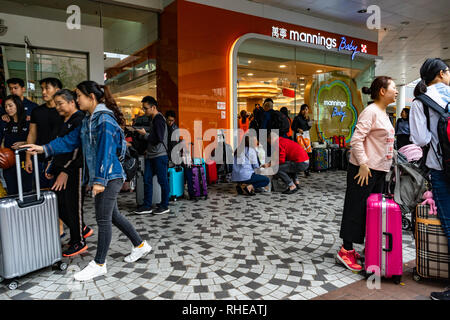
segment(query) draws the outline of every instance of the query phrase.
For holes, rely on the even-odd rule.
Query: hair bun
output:
[[[363,87],[362,90],[363,93],[366,94],[371,94],[371,89],[367,87]]]

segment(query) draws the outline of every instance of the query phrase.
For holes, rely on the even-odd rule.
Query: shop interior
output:
[[[265,98],[272,98],[274,102],[274,109],[278,110],[283,107],[287,107],[291,120],[299,113],[301,105],[305,103],[309,106],[309,116],[314,124],[310,132],[312,141],[318,141],[318,131],[328,143],[334,135],[344,135],[348,142],[354,129],[357,117],[368,101],[368,97],[361,95],[361,87],[369,86],[374,76],[374,61],[357,56],[352,61],[349,55],[340,54],[336,52],[303,47],[297,47],[256,39],[251,39],[246,41],[239,47],[237,73],[238,108],[236,116],[244,109],[249,115],[257,104],[262,105]]]

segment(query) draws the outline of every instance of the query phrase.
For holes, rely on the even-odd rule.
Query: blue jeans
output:
[[[433,197],[436,203],[438,216],[441,222],[442,227],[448,239],[448,246],[450,252],[450,183],[442,171],[435,170],[431,169],[431,178]]]
[[[240,182],[240,183],[247,184],[252,184],[255,189],[260,188],[262,188],[268,185],[270,181],[271,180],[267,177],[262,175],[260,175],[253,173],[250,179],[249,180]]]
[[[168,180],[168,155],[162,156],[150,159],[145,159],[144,182],[144,207],[152,207],[153,183],[153,175],[156,174],[158,182],[161,187],[161,202],[160,207],[166,209],[168,208],[169,198],[169,192],[170,192]]]

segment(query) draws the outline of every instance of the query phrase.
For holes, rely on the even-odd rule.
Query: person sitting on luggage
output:
[[[386,110],[389,104],[394,103],[398,94],[394,81],[390,77],[379,76],[372,83],[370,89],[364,86],[363,93],[370,94],[374,102],[363,110],[358,119],[355,130],[350,143],[351,151],[347,174],[347,186],[340,232],[340,236],[343,240],[343,244],[335,259],[352,271],[361,271],[362,267],[357,261],[360,257],[353,247],[353,243],[363,244],[365,239],[367,199],[373,193],[383,193],[386,173],[390,170],[392,162],[394,146],[394,136],[395,132]]]
[[[130,263],[135,262],[149,253],[152,247],[140,237],[133,225],[120,213],[117,203],[117,198],[126,176],[120,161],[126,150],[124,135],[120,126],[125,125],[125,120],[108,87],[92,81],[83,81],[76,87],[77,101],[81,110],[87,113],[82,124],[63,137],[59,137],[43,146],[27,145],[29,154],[37,153],[44,154],[46,158],[60,154],[71,152],[82,146],[85,167],[84,177],[86,182],[92,189],[92,195],[95,200],[95,213],[98,226],[98,240],[96,256],[83,270],[74,274],[75,281],[87,281],[103,275],[107,274],[106,260],[112,237],[112,225],[116,226],[132,242],[133,246],[130,254],[124,258],[125,262]]]
[[[256,150],[254,148],[256,141],[256,137],[252,137],[245,135],[241,143],[234,153],[234,163],[232,171],[232,181],[237,182],[236,189],[239,195],[245,194],[250,196],[255,195],[255,190],[266,187],[270,181],[267,177],[255,173],[254,170],[260,167],[258,161]]]
[[[26,144],[26,141],[29,129],[29,121],[26,120],[27,116],[21,98],[15,95],[11,95],[6,97],[3,103],[3,106],[9,119],[9,121],[0,120],[0,143],[3,148],[8,148],[15,150]],[[10,168],[3,170],[3,176],[5,180],[8,195],[18,194],[18,183],[17,179],[16,164]],[[22,185],[23,192],[30,192],[32,189],[32,174],[27,173],[24,169],[23,161],[25,160],[25,154],[21,154],[20,157],[21,161]],[[1,153],[0,157],[4,157]]]
[[[278,143],[279,152],[275,154],[271,162],[263,165],[262,167],[267,168],[272,166],[275,164],[279,165],[278,172],[275,176],[275,178],[279,178],[289,187],[282,194],[292,194],[298,191],[300,183],[298,173],[306,171],[309,167],[309,157],[305,150],[297,143],[290,139],[279,137],[276,133],[272,131],[267,138],[269,143],[272,145],[276,145]]]
[[[72,152],[67,153],[54,156],[46,171],[46,175],[48,179],[52,179],[56,178],[55,182],[51,189],[56,192],[58,201],[58,210],[60,218],[68,227],[70,231],[70,235],[69,248],[63,252],[63,257],[72,257],[86,251],[88,248],[85,239],[93,234],[93,230],[84,224],[83,213],[83,206],[85,190],[82,183],[83,175],[82,171],[83,165],[83,158],[81,146]],[[62,89],[55,93],[54,98],[56,105],[56,109],[60,116],[64,118],[64,122],[59,131],[57,137],[63,137],[81,125],[85,115],[82,111],[78,110],[76,103],[76,94],[68,89]]]
[[[148,133],[143,129],[136,129],[136,131],[148,141],[148,147],[146,153],[144,176],[144,205],[138,208],[135,212],[137,214],[145,214],[149,213],[158,214],[162,214],[170,212],[169,206],[169,194],[170,192],[168,180],[168,149],[166,143],[168,140],[168,130],[165,117],[157,110],[158,105],[156,100],[153,97],[147,96],[142,99],[142,106],[146,116],[150,117],[152,121],[150,132]],[[161,187],[161,202],[155,211],[152,210],[153,182],[153,175],[156,174],[158,182]]]

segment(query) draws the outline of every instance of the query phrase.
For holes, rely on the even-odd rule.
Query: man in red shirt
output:
[[[268,142],[274,145],[278,144],[279,152],[277,156],[276,152],[271,162],[262,166],[266,168],[278,163],[279,167],[278,172],[275,176],[280,178],[289,187],[282,193],[287,194],[292,194],[298,191],[299,185],[298,173],[306,171],[309,167],[309,157],[305,150],[297,143],[292,140],[280,137],[273,132],[268,135]]]

